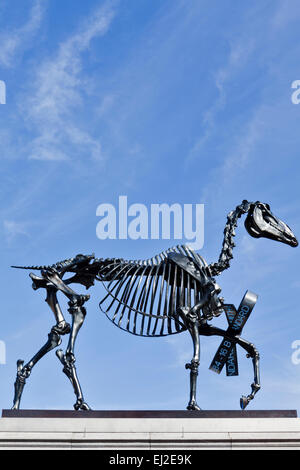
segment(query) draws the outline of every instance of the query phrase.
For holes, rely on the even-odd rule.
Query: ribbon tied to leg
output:
[[[220,374],[225,364],[226,364],[226,372],[227,376],[238,376],[238,364],[236,347],[236,343],[256,303],[258,296],[254,293],[247,290],[237,310],[233,304],[224,304],[224,308],[227,320],[229,325],[225,335],[214,357],[209,369],[219,374]]]

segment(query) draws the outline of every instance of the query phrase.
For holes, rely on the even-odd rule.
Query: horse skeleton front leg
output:
[[[248,358],[252,358],[253,367],[254,375],[254,380],[251,386],[251,392],[249,395],[241,397],[240,402],[241,409],[245,409],[246,407],[260,389],[260,380],[259,353],[254,344],[247,341],[240,337],[235,338],[237,344],[239,344],[242,348],[246,350]],[[231,341],[232,341],[232,337],[227,336],[227,334],[225,330],[215,327],[212,325],[202,324],[199,329],[200,335],[209,336],[215,335],[224,337]]]
[[[242,396],[240,400],[240,405],[241,409],[245,409],[249,402],[254,398],[255,394],[261,389],[260,382],[260,376],[259,357],[259,353],[253,344],[241,338],[239,340],[239,344],[248,352],[247,357],[252,359],[253,366],[254,372],[254,381],[251,385],[252,392],[247,396]]]
[[[192,311],[192,309],[185,307],[180,307],[177,312],[179,316],[183,319],[192,338],[193,344],[194,353],[191,362],[186,364],[185,368],[190,370],[190,399],[187,408],[189,410],[201,410],[197,403],[196,398],[197,381],[199,364],[200,364],[200,349],[199,328],[199,324],[198,315]]]

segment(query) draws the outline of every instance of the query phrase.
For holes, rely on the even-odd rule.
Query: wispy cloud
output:
[[[78,31],[61,44],[55,57],[44,61],[35,71],[35,77],[30,95],[26,101],[27,119],[28,125],[34,127],[38,135],[32,142],[30,150],[30,158],[41,160],[64,160],[70,158],[70,145],[73,155],[83,146],[87,149],[94,159],[101,160],[103,156],[100,142],[86,131],[76,125],[76,113],[74,117],[74,110],[82,104],[85,84],[82,72],[82,55],[89,47],[92,40],[105,34],[109,28],[114,16],[114,2],[107,2],[91,15],[84,23]]]
[[[21,26],[2,33],[0,35],[0,42],[1,46],[0,51],[0,65],[4,67],[12,67],[18,54],[25,49],[26,49],[40,27],[43,16],[44,8],[41,0],[36,0],[32,6],[28,20]]]
[[[21,235],[28,237],[29,237],[29,235],[26,229],[25,224],[21,223],[11,220],[4,220],[3,223],[4,232],[6,240],[9,244],[16,236]]]
[[[209,108],[204,112],[202,122],[203,131],[192,147],[187,157],[186,162],[188,163],[198,157],[202,149],[211,137],[216,129],[216,125],[215,121],[218,114],[226,105],[226,92],[225,90],[226,84],[234,74],[238,70],[244,65],[254,48],[254,40],[247,40],[244,45],[242,42],[236,44],[232,44],[228,56],[227,62],[223,67],[219,68],[215,74],[214,80],[216,89],[219,91],[216,99]]]
[[[264,107],[259,107],[254,115],[250,119],[246,126],[244,131],[236,143],[235,147],[232,152],[232,155],[227,157],[224,162],[221,168],[221,176],[220,174],[222,180],[228,180],[228,177],[233,177],[236,169],[240,170],[244,168],[247,163],[250,156],[253,150],[261,135],[263,134],[264,124],[262,117],[265,111]]]
[[[300,14],[299,5],[297,1],[293,0],[281,0],[279,3],[278,8],[275,13],[272,19],[271,25],[273,26],[275,30],[283,29],[289,24],[293,22],[298,23],[300,18]]]

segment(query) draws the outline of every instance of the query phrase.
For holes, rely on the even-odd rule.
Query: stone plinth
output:
[[[0,422],[0,449],[100,449],[121,451],[126,449],[145,450],[225,449],[229,450],[240,449],[300,449],[300,421],[295,410],[247,411],[201,411],[197,412],[185,411],[84,411],[80,412],[57,410],[3,410]]]

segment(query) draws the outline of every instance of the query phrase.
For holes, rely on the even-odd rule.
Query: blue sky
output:
[[[6,105],[0,105],[1,187],[0,210],[2,315],[0,339],[6,343],[6,365],[0,365],[0,405],[8,409],[12,403],[17,358],[29,360],[45,341],[54,321],[52,313],[45,303],[43,292],[33,292],[27,272],[10,269],[10,265],[47,264],[81,253],[95,253],[97,257],[148,258],[175,244],[173,240],[99,240],[96,236],[96,207],[103,202],[117,205],[119,195],[127,195],[129,203],[205,204],[205,241],[200,253],[210,263],[219,257],[226,214],[244,199],[269,203],[274,214],[286,222],[299,238],[299,130],[300,106],[292,103],[292,81],[300,79],[299,5],[296,0],[260,0],[250,2],[190,0],[151,0],[100,1],[96,0],[2,0],[0,8],[0,79],[6,83]],[[100,283],[91,289],[87,317],[76,344],[77,369],[87,402],[95,409],[184,409],[188,400],[189,376],[183,365],[191,359],[192,345],[188,333],[161,339],[135,337],[115,328],[99,311],[98,304],[104,293]],[[243,332],[243,337],[255,343],[261,354],[261,391],[249,406],[253,409],[300,408],[300,366],[292,363],[292,342],[300,338],[299,303],[299,250],[268,240],[250,238],[241,223],[237,230],[236,245],[231,268],[218,278],[226,302],[238,304],[247,288],[260,295],[257,304]],[[208,367],[220,342],[219,338],[203,338],[198,384],[198,403],[204,409],[238,409],[240,395],[249,393],[252,380],[251,363],[240,350],[240,377],[213,374]],[[22,408],[71,409],[74,402],[73,390],[52,351],[34,369],[23,393]],[[226,328],[224,314],[214,324]]]

